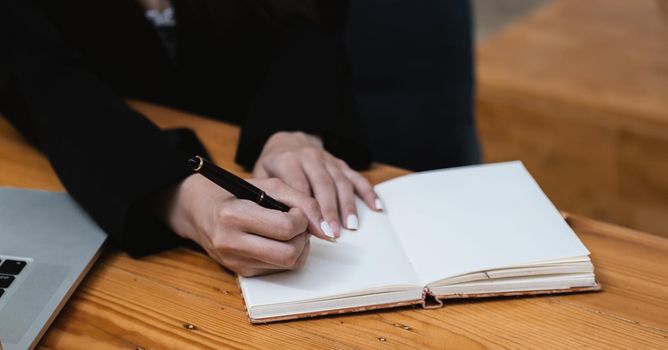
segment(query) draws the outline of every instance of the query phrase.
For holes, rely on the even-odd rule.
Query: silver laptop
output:
[[[0,188],[0,342],[4,350],[30,349],[34,347],[100,253],[106,235],[74,201],[70,196],[64,193],[4,188]]]

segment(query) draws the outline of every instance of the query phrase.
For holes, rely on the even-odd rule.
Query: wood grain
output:
[[[445,308],[434,310],[406,308],[255,326],[249,324],[235,278],[204,255],[185,249],[179,249],[136,260],[119,251],[107,250],[58,317],[39,345],[39,349],[373,349],[595,348],[606,349],[617,348],[656,349],[668,346],[668,240],[572,215],[568,219],[591,251],[598,277],[605,287],[603,292],[571,295],[447,302]],[[25,142],[4,120],[0,119],[0,185],[50,189],[62,189],[45,159]],[[139,102],[131,102],[132,106],[143,112],[161,127],[186,126],[193,128],[204,140],[218,163],[243,174],[231,161],[237,139],[237,129],[226,124]],[[406,172],[399,169],[377,165],[366,174],[374,183]]]
[[[531,15],[519,20],[497,35],[482,43],[477,50],[478,81],[477,114],[480,134],[487,162],[521,159],[547,193],[560,208],[668,237],[668,111],[668,19],[665,11],[666,1],[648,0],[587,1],[571,0],[554,0]]]

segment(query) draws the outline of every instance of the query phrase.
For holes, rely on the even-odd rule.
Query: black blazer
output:
[[[126,105],[120,96],[139,98],[205,114],[241,124],[242,130],[236,161],[248,168],[252,167],[268,136],[279,130],[301,130],[322,135],[329,150],[358,167],[368,165],[369,154],[361,145],[361,130],[354,127],[356,114],[342,48],[336,35],[327,34],[308,22],[296,18],[278,23],[267,19],[249,1],[239,1],[235,16],[221,22],[211,21],[199,1],[173,0],[178,22],[176,55],[172,58],[135,0],[64,0],[58,1],[0,0],[0,112],[32,142],[46,154],[67,190],[111,237],[114,242],[136,257],[175,246],[183,242],[155,217],[147,204],[156,192],[178,182],[189,174],[185,161],[189,153],[171,141],[146,118]]]

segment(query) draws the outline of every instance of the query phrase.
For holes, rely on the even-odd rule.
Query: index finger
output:
[[[336,240],[333,232],[326,220],[323,218],[319,204],[314,198],[307,195],[286,185],[287,186],[278,186],[271,191],[271,196],[280,201],[281,201],[290,206],[300,208],[306,215],[309,221],[308,228],[310,233],[319,238],[333,242]]]
[[[379,199],[373,188],[367,179],[357,172],[347,167],[343,169],[343,172],[347,178],[351,181],[355,189],[355,191],[363,200],[370,209],[377,211],[383,211],[382,204]]]
[[[238,221],[238,224],[244,231],[249,232],[269,238],[281,241],[287,241],[302,233],[306,232],[308,225],[308,218],[300,208],[291,208],[289,212],[284,212],[262,207],[253,202],[245,200],[239,200],[236,204],[239,211],[249,214],[244,216],[245,219]]]

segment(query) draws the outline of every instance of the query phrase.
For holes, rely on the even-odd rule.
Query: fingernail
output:
[[[382,203],[379,198],[376,198],[375,201],[375,205],[376,209],[381,211],[384,210],[383,204]]]
[[[326,236],[327,236],[332,239],[335,239],[335,235],[330,226],[324,219],[323,221],[321,221],[320,227]]]
[[[329,224],[336,238],[339,238],[340,236],[340,226],[338,222],[336,221],[330,221]]]
[[[350,230],[357,230],[359,227],[358,217],[354,214],[350,214],[347,216],[346,223],[346,228]]]

